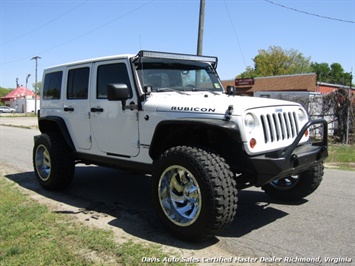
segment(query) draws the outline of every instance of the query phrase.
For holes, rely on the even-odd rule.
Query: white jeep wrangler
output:
[[[317,189],[323,177],[323,161],[327,156],[327,124],[325,120],[310,120],[304,108],[297,103],[259,98],[235,96],[235,87],[223,88],[216,72],[217,58],[213,57],[146,51],[141,51],[136,55],[122,55],[88,60],[56,66],[44,70],[38,126],[42,135],[36,136],[33,152],[33,164],[38,182],[45,188],[51,190],[63,189],[70,184],[74,175],[75,164],[80,163],[130,169],[152,174],[152,199],[160,220],[172,234],[184,240],[195,241],[213,236],[232,222],[237,210],[237,190],[252,186],[261,187],[269,196],[284,200],[295,200],[305,197]],[[309,127],[316,124],[323,126],[323,137],[315,143],[309,142]]]

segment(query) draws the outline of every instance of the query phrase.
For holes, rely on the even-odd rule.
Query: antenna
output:
[[[141,34],[139,34],[139,43],[140,49],[138,50],[142,50],[141,39]]]

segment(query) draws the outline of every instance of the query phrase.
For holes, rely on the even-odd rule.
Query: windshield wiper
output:
[[[180,94],[187,94],[185,93],[180,90],[169,88],[156,88],[158,89],[153,89],[153,91],[158,92],[176,92]]]
[[[219,93],[215,91],[210,89],[204,88],[192,88],[191,91],[196,91],[203,92],[201,91],[209,92],[215,95],[216,95]]]

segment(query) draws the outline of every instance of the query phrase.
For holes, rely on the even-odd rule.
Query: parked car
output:
[[[17,111],[13,108],[11,108],[7,106],[0,106],[0,113],[14,113]]]

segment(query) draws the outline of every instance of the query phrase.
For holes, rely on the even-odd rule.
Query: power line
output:
[[[247,67],[243,52],[240,44],[237,32],[235,28],[230,14],[229,9],[227,5],[226,0],[224,0],[224,2],[228,16],[234,32],[234,34],[236,38],[239,49],[242,56],[242,57],[245,67]]]
[[[321,15],[300,10],[290,7],[277,3],[274,2],[269,0],[264,0],[264,1],[277,6],[297,12],[312,16],[318,17],[320,18],[332,20],[347,23],[355,23],[355,21],[347,20],[340,19],[326,16]]]
[[[0,44],[1,46],[8,43],[15,41],[31,34],[52,23],[57,20],[58,20],[74,10],[78,8],[90,0],[85,0],[71,9],[60,15],[50,20],[34,29],[16,37],[12,39],[5,41]]]
[[[146,6],[155,1],[156,0],[151,0],[141,5],[136,8],[129,11],[111,20],[96,27],[91,30],[90,30],[71,39],[64,42],[58,44],[49,48],[36,53],[37,54],[42,54],[49,51],[64,45],[81,38],[94,32],[118,20],[133,13],[138,10]],[[0,64],[4,65],[20,61],[27,59],[32,56],[27,56],[22,58],[6,62]]]

